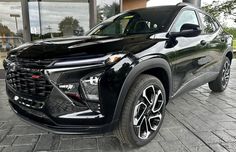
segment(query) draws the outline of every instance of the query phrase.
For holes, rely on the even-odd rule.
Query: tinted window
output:
[[[154,33],[163,32],[167,31],[168,28],[174,17],[175,12],[177,11],[175,7],[154,7],[156,8],[143,9],[135,10],[123,13],[120,14],[109,19],[92,29],[88,34],[89,35],[111,36],[117,36],[137,34]]]
[[[185,10],[187,11],[183,11],[177,19],[177,20],[174,24],[172,28],[172,32],[180,32],[181,27],[185,24],[192,24],[199,25],[197,17],[195,12],[190,10]]]
[[[204,34],[207,34],[215,32],[217,30],[217,26],[216,28],[215,24],[210,16],[206,15],[202,13],[199,13],[199,15],[203,25],[202,29]]]

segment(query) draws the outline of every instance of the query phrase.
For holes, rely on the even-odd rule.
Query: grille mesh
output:
[[[26,94],[30,96],[36,97],[45,98],[51,93],[53,86],[49,83],[41,72],[40,70],[34,69],[22,68],[16,67],[14,70],[10,69],[8,70],[6,78],[8,82],[17,92]]]

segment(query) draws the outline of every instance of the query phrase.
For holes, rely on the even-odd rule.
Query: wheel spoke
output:
[[[155,89],[153,85],[152,85],[148,87],[144,90],[142,95],[151,106],[153,103],[152,99],[155,94]],[[149,91],[148,94],[147,96],[147,91]],[[152,95],[150,95],[151,92]],[[147,97],[150,96],[149,98]]]
[[[225,80],[225,76],[222,76],[222,82],[226,81]]]
[[[225,68],[226,74],[228,72],[230,68],[230,64],[227,62]]]
[[[163,103],[163,99],[162,95],[161,90],[158,90],[157,94],[155,95],[155,99],[152,106],[152,112],[155,113],[159,111],[160,111],[161,107],[162,109]]]
[[[227,68],[226,69],[228,70],[230,66],[230,65],[227,61]]]
[[[137,105],[136,105],[134,109],[133,122],[134,125],[138,125],[139,124],[141,119],[142,119],[147,108],[147,105],[143,102],[141,102]]]
[[[156,130],[158,127],[162,117],[162,114],[158,112],[157,114],[149,117],[148,120],[149,127],[154,131],[156,131]]]
[[[143,139],[147,139],[151,133],[150,132],[148,128],[148,124],[146,116],[144,116],[140,124],[140,126],[138,126],[138,134],[139,138]]]
[[[226,62],[224,66],[222,73],[223,72],[222,76],[223,74],[222,81],[225,87],[227,85],[230,77],[230,63],[228,62]]]
[[[226,76],[230,76],[230,69],[227,69],[226,72]]]
[[[226,74],[225,79],[228,80],[230,76],[228,74],[227,76]]]

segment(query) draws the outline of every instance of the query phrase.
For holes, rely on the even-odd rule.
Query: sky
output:
[[[182,0],[149,0],[148,4],[147,2],[147,7],[155,6],[166,5],[174,5],[180,2],[182,2]],[[219,17],[218,19],[220,22],[222,24],[229,27],[235,27],[236,29],[236,24],[232,18],[232,16],[230,16],[226,18],[223,16]],[[212,3],[215,0],[201,0],[201,6],[204,6]],[[228,0],[220,0],[220,2],[224,2]]]

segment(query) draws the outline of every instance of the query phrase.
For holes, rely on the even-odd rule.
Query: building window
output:
[[[60,2],[47,0],[43,0],[39,2],[37,1],[33,1],[29,2],[30,26],[31,24],[31,35],[33,40],[40,39],[44,39],[58,37],[62,37],[77,36],[84,35],[85,32],[89,30],[89,5],[88,1],[85,0],[81,1],[77,1],[73,0],[67,1],[65,0],[65,2],[61,1]]]
[[[23,34],[22,14],[21,9],[21,4],[20,0],[19,2],[15,1],[17,2],[0,2],[0,26],[0,63],[2,63],[2,61],[6,56],[8,51],[22,44],[23,42],[23,38],[22,40]]]

